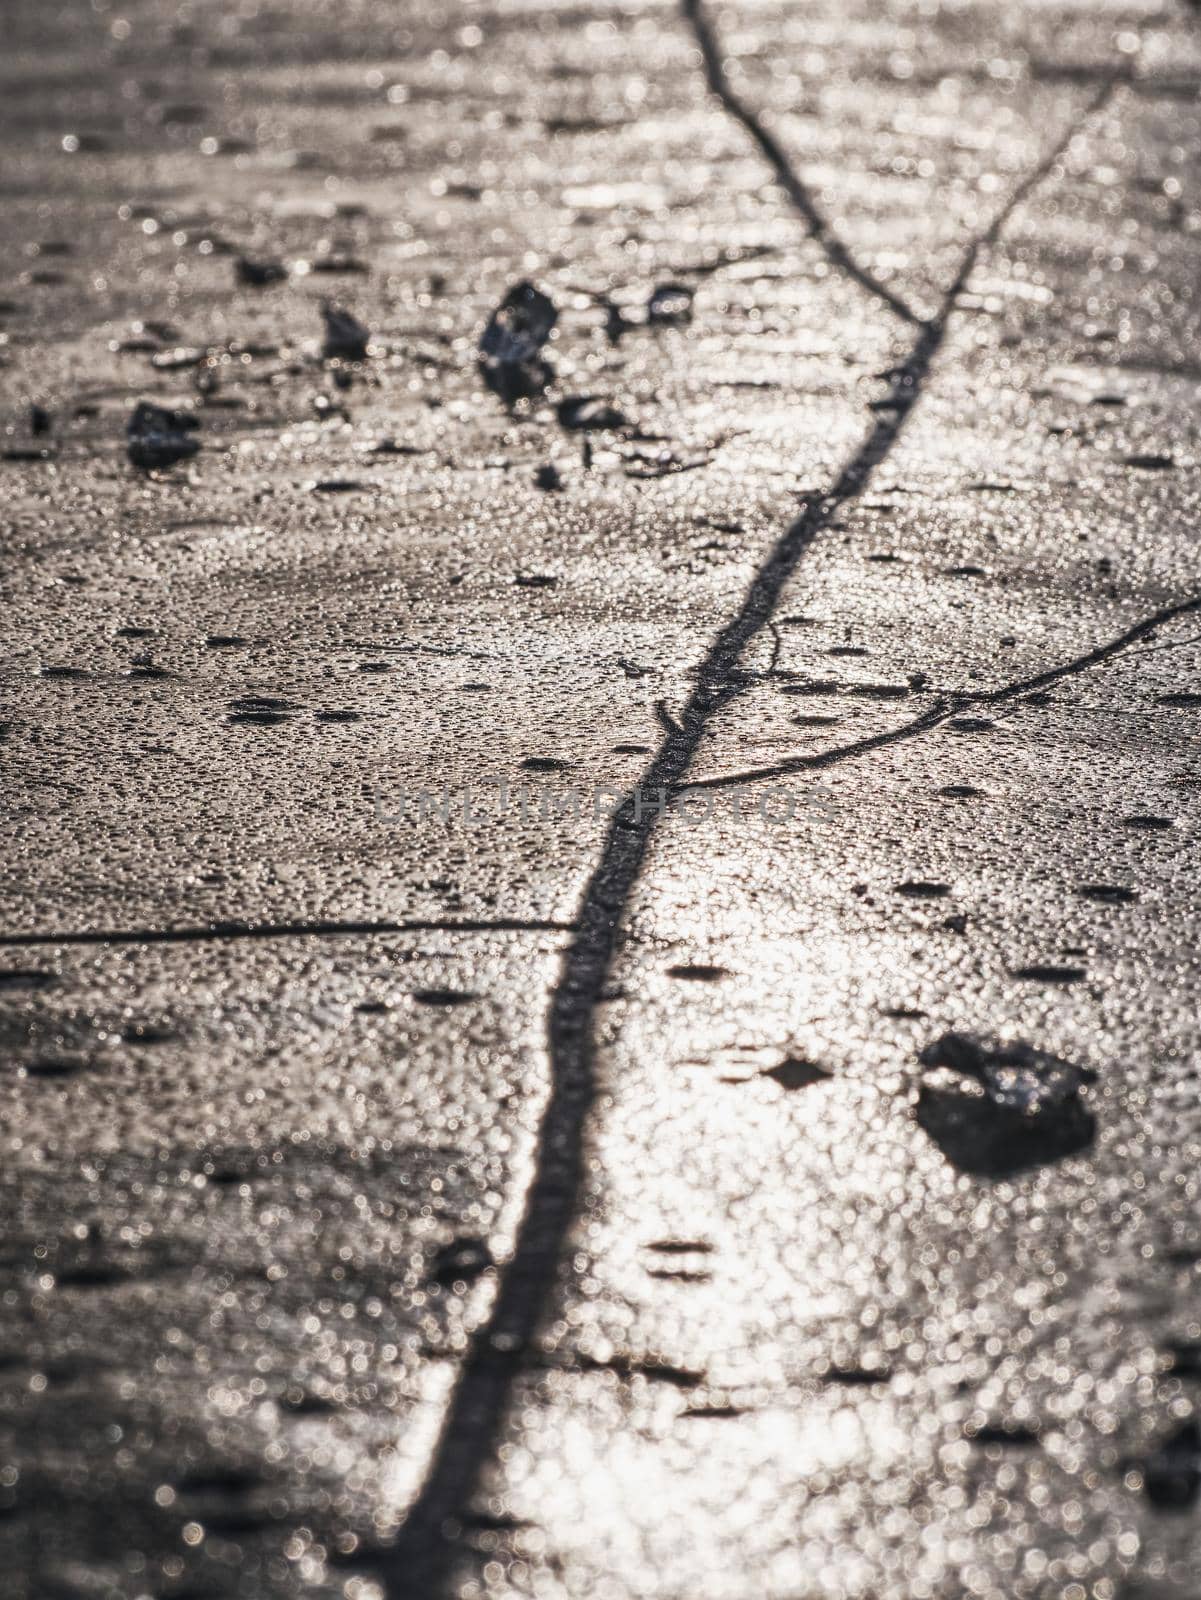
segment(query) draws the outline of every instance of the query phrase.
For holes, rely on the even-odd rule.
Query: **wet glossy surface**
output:
[[[1188,5],[685,5],[113,3],[10,3],[0,78],[3,572],[0,1016],[4,1229],[0,1291],[0,1567],[13,1600],[585,1596],[590,1600],[1193,1600],[1200,1554],[1196,839],[1201,720],[1199,325],[1201,31]],[[499,304],[523,280],[554,302],[534,332],[480,339]],[[1031,1053],[967,1069],[938,1055],[949,1033]],[[126,429],[140,399],[198,418],[196,430],[157,420],[140,463]],[[609,817],[619,791],[642,782],[645,804]],[[660,783],[688,806],[655,816]]]

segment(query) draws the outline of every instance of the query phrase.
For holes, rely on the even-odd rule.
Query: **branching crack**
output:
[[[951,693],[943,696],[909,722],[854,742],[807,755],[792,757],[773,764],[686,783],[679,787],[679,792],[733,787],[803,771],[823,770],[873,750],[918,736],[973,707],[993,707],[1016,701],[1113,658],[1175,618],[1201,610],[1201,595],[1164,608],[1139,622],[1118,637],[1060,665],[992,690]],[[1166,644],[1152,649],[1172,647]]]
[[[825,218],[803,178],[796,172],[778,141],[755,111],[742,100],[728,81],[719,46],[700,0],[683,0],[683,12],[699,47],[709,88],[732,118],[749,134],[773,169],[776,180],[806,224],[809,235],[819,246],[830,263],[909,326],[919,326],[922,320],[903,299],[856,260]]]
[[[542,1115],[523,1215],[490,1312],[470,1340],[422,1486],[381,1569],[389,1600],[445,1593],[461,1550],[458,1539],[475,1494],[497,1447],[514,1383],[536,1354],[540,1325],[556,1287],[566,1244],[578,1216],[591,1202],[585,1134],[595,1097],[593,1023],[605,993],[621,923],[646,858],[657,819],[630,800],[618,809],[582,898],[574,937],[564,954],[548,1017],[550,1092]],[[709,81],[731,113],[752,133],[830,259],[917,329],[911,349],[896,370],[892,403],[882,411],[828,493],[806,498],[801,513],[766,554],[737,610],[716,637],[696,671],[694,687],[679,717],[665,724],[664,737],[637,786],[641,794],[678,790],[716,714],[754,681],[741,665],[749,646],[767,626],[804,553],[843,505],[859,495],[892,449],[922,390],[955,308],[983,251],[995,242],[1013,212],[1054,167],[1080,122],[1076,120],[967,249],[934,317],[924,322],[854,263],[831,234],[782,150],[726,85],[718,47],[698,0],[682,0],[683,13],[701,45]],[[1098,110],[1113,89],[1109,83],[1086,105],[1085,117]]]

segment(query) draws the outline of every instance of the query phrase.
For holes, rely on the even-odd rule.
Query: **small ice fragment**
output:
[[[235,261],[235,272],[238,283],[248,287],[267,287],[286,280],[288,276],[288,269],[282,262],[268,259],[258,259],[242,256]]]
[[[328,300],[323,300],[320,307],[325,326],[325,335],[322,353],[326,359],[338,359],[358,362],[367,358],[371,332],[348,311]]]
[[[557,311],[552,301],[531,283],[523,281],[511,288],[491,315],[480,341],[479,358],[482,375],[487,386],[507,403],[541,394],[553,379],[553,368],[540,354],[557,321]]]
[[[566,396],[557,406],[557,418],[563,428],[572,431],[600,431],[617,429],[627,425],[628,419],[622,411],[604,399],[588,395]]]
[[[665,283],[656,287],[649,298],[647,313],[647,320],[649,325],[682,325],[691,321],[694,292],[690,287],[676,283]]]
[[[784,1090],[793,1091],[831,1080],[832,1075],[828,1070],[804,1059],[787,1057],[760,1075],[772,1079]]]
[[[168,409],[142,400],[136,407],[127,424],[127,448],[130,461],[139,468],[147,471],[170,466],[197,453],[200,443],[192,436],[200,423],[192,413]]]
[[[487,1241],[476,1237],[459,1237],[444,1245],[435,1255],[430,1274],[432,1281],[444,1287],[470,1283],[493,1266],[493,1258]]]

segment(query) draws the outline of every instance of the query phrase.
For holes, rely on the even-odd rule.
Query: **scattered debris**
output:
[[[199,421],[194,414],[170,409],[142,400],[136,407],[127,424],[127,448],[130,461],[141,470],[149,471],[168,467],[197,453],[200,447],[194,435],[199,426]]]
[[[1168,1372],[1173,1376],[1194,1380],[1201,1377],[1201,1345],[1194,1342],[1180,1342],[1168,1346]]]
[[[582,1371],[605,1371],[614,1373],[619,1379],[626,1380],[641,1378],[651,1382],[662,1382],[681,1389],[697,1388],[705,1379],[702,1371],[679,1367],[664,1361],[637,1361],[619,1353],[604,1361],[583,1353],[577,1358]]]
[[[313,398],[312,404],[314,412],[323,421],[338,419],[349,423],[350,417],[346,407],[325,392],[318,392]]]
[[[1117,885],[1084,884],[1079,887],[1078,892],[1082,898],[1104,904],[1118,905],[1132,903],[1138,899],[1137,891],[1128,887]]]
[[[1136,454],[1125,457],[1125,466],[1146,471],[1163,471],[1173,469],[1176,465],[1174,457],[1170,455],[1146,454]]]
[[[36,403],[31,403],[28,410],[28,419],[30,435],[34,437],[43,437],[51,433],[53,424],[52,415],[47,409]]]
[[[149,655],[142,654],[134,657],[129,668],[125,671],[124,676],[134,679],[160,679],[173,676],[168,670],[156,664]]]
[[[1195,1417],[1181,1425],[1142,1465],[1144,1491],[1148,1499],[1159,1509],[1169,1511],[1183,1511],[1192,1507],[1201,1489],[1201,1426]]]
[[[252,695],[237,698],[230,702],[229,722],[234,725],[253,726],[277,726],[287,721],[304,708],[298,704],[279,697]]]
[[[655,479],[695,470],[708,466],[711,458],[706,454],[689,457],[681,457],[669,449],[663,449],[653,454],[635,450],[626,456],[625,478],[639,480]]]
[[[893,1375],[887,1368],[844,1366],[830,1364],[822,1374],[822,1381],[827,1384],[852,1387],[873,1387],[890,1383]]]
[[[1029,1448],[1039,1445],[1040,1435],[1037,1427],[1014,1422],[1002,1422],[967,1427],[964,1434],[971,1443],[982,1446],[996,1445],[1005,1448]]]
[[[281,262],[268,259],[256,259],[240,255],[235,262],[235,274],[238,283],[244,286],[260,288],[270,286],[286,280],[288,276],[288,268]]]
[[[789,1057],[760,1075],[772,1079],[787,1091],[793,1091],[822,1082],[830,1081],[833,1075],[825,1069],[807,1060]]]
[[[779,687],[779,693],[789,696],[812,696],[838,694],[842,685],[835,679],[811,679],[798,682],[784,682]]]
[[[0,969],[0,992],[24,989],[39,990],[54,987],[58,981],[58,974],[31,968]]]
[[[907,684],[867,683],[849,685],[846,691],[847,695],[854,698],[875,700],[879,701],[906,698],[911,692],[911,687]]]
[[[572,431],[600,431],[620,429],[628,425],[628,419],[622,411],[604,399],[589,395],[567,396],[557,404],[556,413],[559,423],[564,429]]]
[[[321,354],[328,360],[361,361],[367,359],[369,351],[370,332],[352,313],[330,301],[324,300],[319,304],[326,331]]]
[[[311,273],[330,275],[367,275],[371,269],[364,261],[347,254],[333,252],[315,258],[308,263],[308,268]]]
[[[563,486],[562,474],[554,463],[545,463],[538,467],[534,475],[534,483],[538,489],[549,492],[560,491]]]
[[[554,329],[558,314],[552,301],[527,280],[512,287],[491,316],[480,340],[478,361],[485,384],[507,404],[542,394],[554,376],[550,363],[539,354]]]
[[[605,311],[605,333],[609,343],[616,348],[625,333],[637,326],[635,322],[627,317],[621,307],[606,296],[602,301]]]
[[[185,346],[175,346],[171,348],[159,351],[152,356],[151,365],[157,370],[171,372],[188,370],[198,367],[209,358],[209,352],[204,348]]]
[[[653,326],[682,325],[691,321],[694,290],[688,286],[675,283],[665,283],[656,287],[649,298],[647,310],[647,323]]]
[[[430,1273],[431,1280],[444,1287],[451,1287],[460,1283],[466,1285],[486,1272],[494,1263],[486,1241],[479,1238],[466,1237],[455,1240],[444,1246],[435,1254]]]
[[[390,437],[384,437],[369,447],[366,453],[377,455],[398,456],[415,456],[425,453],[420,447],[403,444]]]
[[[1000,1177],[1086,1149],[1095,1135],[1095,1119],[1080,1099],[1082,1089],[1095,1081],[1096,1073],[1027,1044],[950,1032],[922,1050],[918,1058],[924,1071],[941,1075],[922,1081],[916,1107],[917,1121],[957,1168],[980,1175]]]

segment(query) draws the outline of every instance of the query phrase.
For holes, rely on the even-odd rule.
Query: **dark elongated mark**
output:
[[[729,83],[718,43],[699,0],[682,0],[683,12],[701,52],[708,86],[729,114],[749,134],[771,166],[776,179],[807,226],[809,235],[819,246],[830,263],[907,324],[918,326],[922,320],[903,299],[857,262],[825,218],[801,176],[795,170],[781,146],[753,109],[746,105]]]
[[[404,921],[329,921],[315,920],[278,923],[219,921],[203,925],[170,929],[93,930],[32,932],[0,935],[0,947],[181,944],[318,937],[355,937],[433,932],[457,933],[518,932],[572,932],[576,925],[572,923],[502,918],[487,920],[432,919]]]
[[[542,1117],[523,1217],[489,1314],[471,1338],[422,1486],[381,1566],[389,1600],[433,1599],[446,1591],[462,1548],[459,1541],[484,1472],[493,1457],[513,1387],[527,1361],[534,1357],[540,1324],[558,1282],[564,1250],[576,1219],[592,1200],[587,1180],[585,1130],[595,1096],[593,1020],[603,995],[622,919],[647,855],[657,816],[629,802],[618,809],[582,899],[574,937],[565,953],[547,1017],[551,1088]],[[1047,157],[1024,179],[986,229],[968,247],[934,317],[922,324],[898,372],[893,407],[881,413],[828,494],[809,496],[799,517],[780,535],[753,578],[739,608],[716,637],[697,670],[695,685],[678,719],[673,721],[637,786],[642,795],[678,790],[714,716],[755,681],[740,665],[749,646],[766,628],[805,551],[839,510],[862,491],[894,445],[924,385],[958,299],[984,250],[995,242],[1011,214],[1052,169],[1077,127],[1074,123]],[[686,19],[700,30],[707,61],[721,62],[697,0],[682,0]],[[1098,110],[1112,91],[1109,83],[1088,103],[1086,116]],[[784,154],[769,140],[784,170],[789,171]],[[748,114],[740,105],[730,110],[745,123]],[[798,179],[789,188],[807,194]]]

